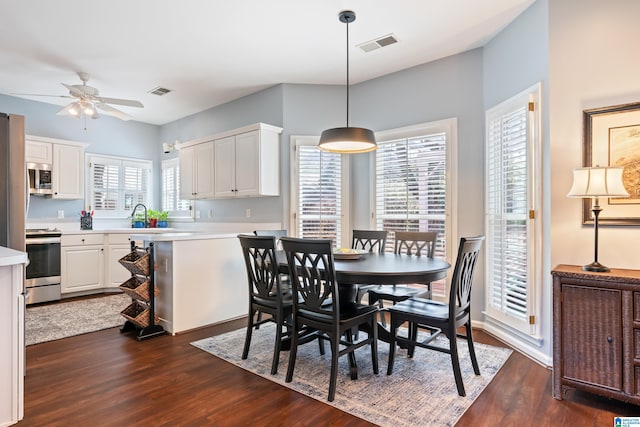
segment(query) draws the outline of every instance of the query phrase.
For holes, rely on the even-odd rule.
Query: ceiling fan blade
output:
[[[106,115],[115,117],[125,121],[131,120],[133,117],[125,113],[106,104],[102,103],[95,103],[95,106],[99,109]]]
[[[60,83],[69,90],[72,95],[77,97],[81,98],[85,96],[85,93],[77,88],[71,85],[68,85],[64,83]]]
[[[46,97],[50,97],[65,98],[74,99],[74,97],[67,95],[52,95],[40,94],[20,93],[12,93],[9,95],[20,96],[33,96]]]
[[[76,104],[75,102],[69,104],[60,110],[55,114],[60,115],[65,115],[77,118],[81,117],[80,116],[80,114],[73,114],[70,112],[72,109]]]
[[[126,106],[142,108],[144,107],[142,103],[140,101],[134,100],[121,99],[113,98],[97,97],[98,100],[103,103],[113,104]]]

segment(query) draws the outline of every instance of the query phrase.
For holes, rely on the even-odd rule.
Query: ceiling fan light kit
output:
[[[345,23],[347,28],[347,35],[346,39],[347,43],[347,68],[346,85],[347,89],[346,106],[346,127],[341,127],[328,129],[322,132],[318,146],[319,150],[336,153],[362,153],[372,151],[378,149],[373,131],[365,128],[349,127],[349,31],[348,26],[350,22],[354,22],[356,17],[354,11],[342,11],[339,15],[339,21]]]

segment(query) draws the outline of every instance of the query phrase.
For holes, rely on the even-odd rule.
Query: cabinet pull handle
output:
[[[613,342],[613,338],[611,336],[607,336],[607,341],[608,343],[612,343]]]

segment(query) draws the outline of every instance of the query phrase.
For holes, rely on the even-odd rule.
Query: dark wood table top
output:
[[[451,265],[444,260],[432,258],[386,253],[382,254],[371,253],[363,255],[359,258],[354,260],[334,260],[337,279],[339,284],[379,284],[383,285],[406,284],[427,284],[445,277]],[[278,250],[277,258],[281,268],[287,268],[285,253]]]

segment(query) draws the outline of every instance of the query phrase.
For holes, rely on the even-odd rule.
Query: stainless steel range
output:
[[[61,296],[61,231],[56,229],[26,229],[26,250],[29,260],[26,270],[26,282],[25,282],[27,293],[26,303],[31,304],[43,302],[59,300]]]

